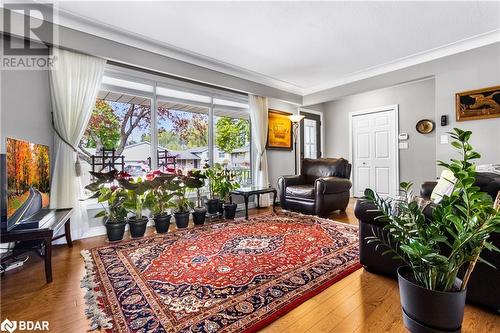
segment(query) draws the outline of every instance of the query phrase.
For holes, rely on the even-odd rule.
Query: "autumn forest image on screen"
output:
[[[14,218],[18,221],[26,218],[42,208],[47,208],[49,204],[49,189],[50,185],[49,172],[49,150],[48,146],[36,144],[25,141],[7,138],[6,142],[8,198],[7,211],[7,216],[9,219]]]

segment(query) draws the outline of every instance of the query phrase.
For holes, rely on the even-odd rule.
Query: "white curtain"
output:
[[[50,200],[52,208],[65,208],[72,207],[74,210],[71,222],[72,236],[76,239],[80,238],[88,225],[85,203],[80,201],[82,192],[80,179],[76,172],[75,164],[77,159],[77,154],[74,149],[78,144],[89,121],[102,78],[106,61],[103,59],[59,49],[54,47],[51,52],[54,57],[54,65],[49,74],[54,125],[56,130],[54,144],[54,167],[51,188],[51,195]]]
[[[268,167],[266,149],[268,125],[268,99],[265,97],[250,95],[249,96],[250,116],[252,133],[252,137],[256,150],[256,156],[254,168],[254,185],[259,186],[268,187],[269,185]],[[269,195],[261,195],[261,206],[265,207],[270,205]]]

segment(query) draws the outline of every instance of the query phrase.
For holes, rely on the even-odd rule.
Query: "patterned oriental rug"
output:
[[[82,287],[87,288],[86,300],[88,305],[87,314],[91,319],[91,329],[103,328],[110,332],[255,332],[359,268],[358,237],[358,227],[325,219],[288,212],[253,217],[249,221],[241,220],[212,224],[180,231],[111,244],[82,252],[87,272],[82,281]]]

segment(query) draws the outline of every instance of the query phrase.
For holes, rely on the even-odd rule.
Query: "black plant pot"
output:
[[[186,228],[188,227],[190,212],[188,211],[189,212],[175,213],[174,212],[174,216],[177,228]]]
[[[406,327],[413,333],[421,333],[460,332],[463,319],[466,295],[466,290],[462,291],[443,292],[430,290],[417,285],[408,279],[412,274],[408,266],[403,266],[398,269],[398,279],[401,304],[403,312],[403,320]],[[461,281],[457,279],[457,288]]]
[[[219,200],[218,205],[218,214],[221,218],[222,217],[224,213],[224,209],[223,205],[225,203],[221,200]]]
[[[169,214],[165,214],[163,215],[155,215],[153,218],[155,224],[155,228],[157,233],[167,233],[170,225],[171,215]]]
[[[106,221],[105,224],[107,235],[108,241],[113,242],[122,240],[124,235],[125,229],[127,223],[126,219],[121,221],[117,221],[113,222]]]
[[[195,225],[203,225],[205,221],[207,212],[207,209],[203,207],[196,207],[192,213],[193,221]]]
[[[128,222],[130,229],[130,233],[132,238],[136,238],[144,236],[146,229],[146,227],[148,222],[148,218],[143,216],[142,217],[138,219],[134,217],[129,218]]]
[[[219,203],[219,199],[208,199],[206,200],[205,201],[205,206],[207,210],[207,213],[211,216],[218,214]]]
[[[237,205],[236,203],[225,203],[223,204],[224,214],[224,218],[227,219],[234,219],[235,217]]]

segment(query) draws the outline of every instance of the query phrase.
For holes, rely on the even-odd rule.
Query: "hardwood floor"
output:
[[[74,333],[87,331],[89,323],[84,314],[85,309],[84,292],[80,287],[80,280],[84,273],[84,269],[80,251],[105,244],[105,236],[74,241],[73,249],[62,245],[53,247],[53,271],[54,283],[45,284],[43,261],[34,254],[30,254],[30,258],[21,270],[7,272],[1,280],[1,320],[8,318],[12,320],[49,320],[51,332],[69,332]],[[402,322],[397,282],[389,278],[369,273],[360,269],[304,303],[262,330],[264,332],[406,332]],[[500,325],[500,316],[469,305],[465,309],[463,332],[498,332]],[[346,212],[330,215],[332,219],[346,223],[357,224],[353,211],[353,201]],[[269,209],[252,209],[250,215],[267,213]],[[150,227],[148,233],[154,232]]]

